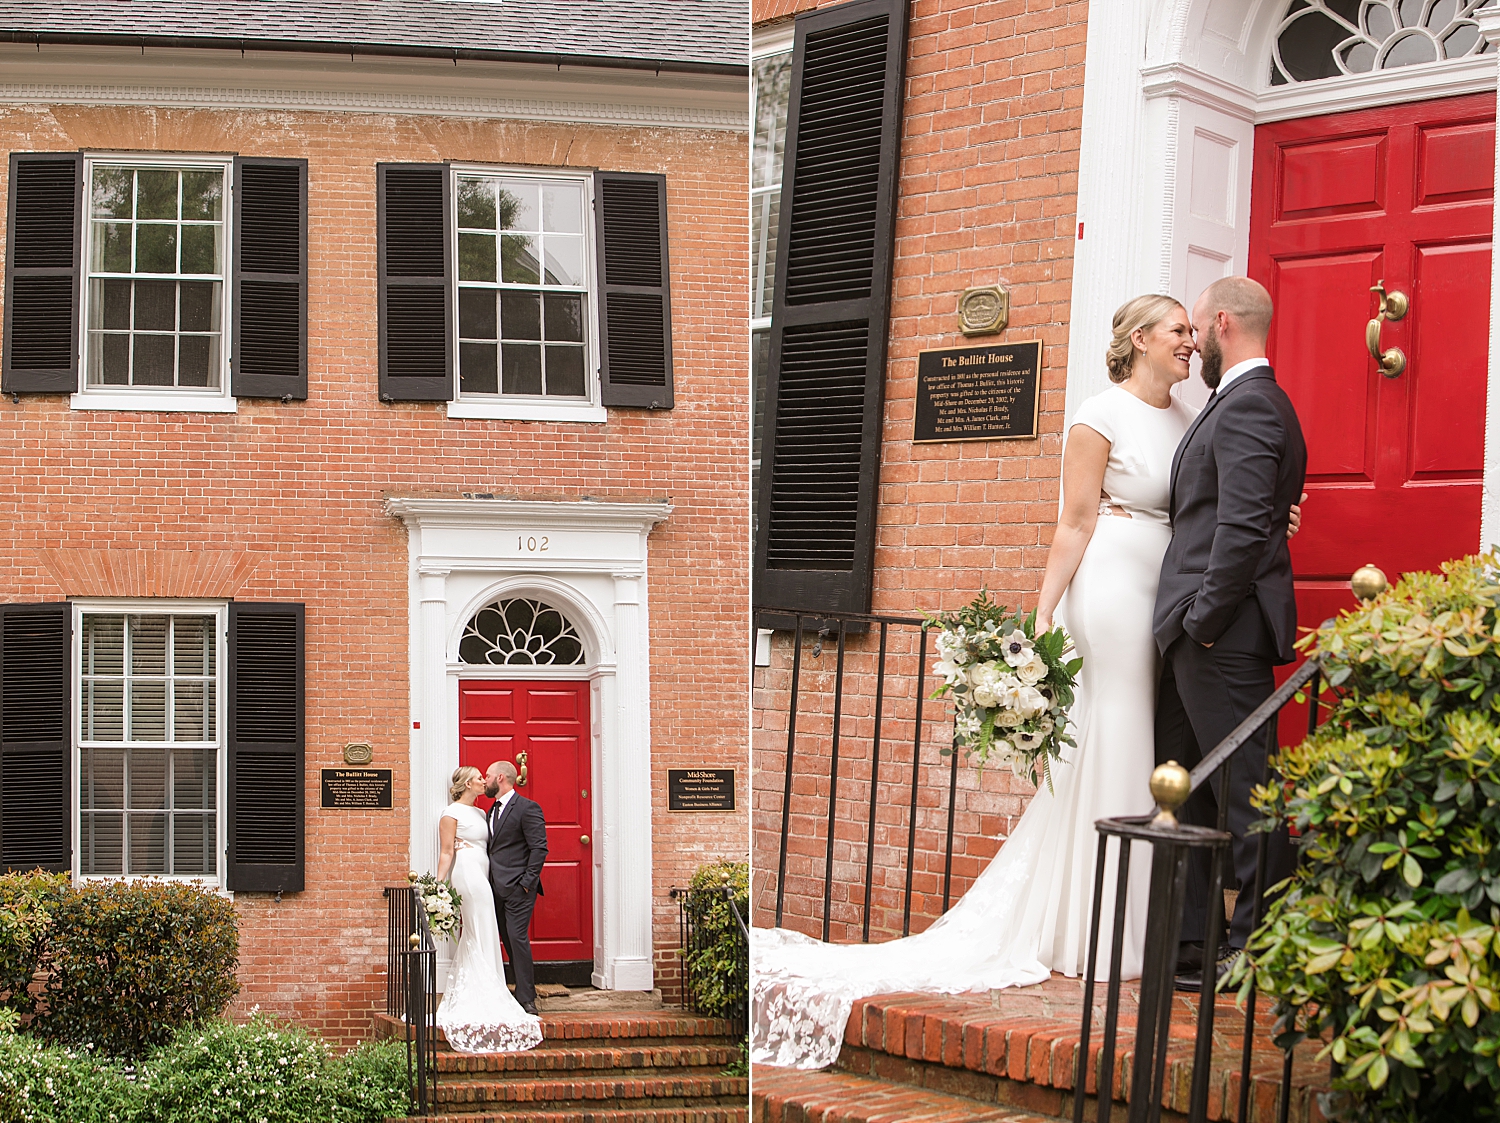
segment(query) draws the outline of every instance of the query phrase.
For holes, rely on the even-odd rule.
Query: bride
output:
[[[475,806],[475,797],[484,794],[485,780],[477,768],[463,765],[453,773],[450,784],[450,803],[439,822],[441,851],[436,878],[449,880],[460,895],[461,931],[436,1019],[453,1049],[468,1053],[518,1051],[534,1048],[544,1038],[539,1016],[526,1013],[506,987],[497,919],[489,878],[488,823],[485,814]]]
[[[1039,789],[1003,848],[956,906],[918,935],[880,945],[830,945],[782,929],[756,930],[753,948],[752,1061],[814,1069],[835,1061],[854,1000],[877,993],[982,991],[1041,982],[1054,970],[1076,977],[1085,967],[1097,840],[1093,824],[1098,818],[1146,814],[1153,806],[1147,783],[1154,764],[1154,710],[1158,658],[1151,620],[1161,563],[1172,534],[1167,516],[1173,454],[1197,411],[1171,395],[1171,386],[1186,379],[1195,345],[1188,312],[1172,297],[1148,295],[1130,300],[1116,312],[1106,362],[1112,387],[1082,403],[1071,424],[1063,453],[1062,509],[1048,557],[1038,604],[1037,632],[1063,622],[1084,661],[1072,717],[1076,742],[1053,772],[1053,787]],[[1140,975],[1149,875],[1149,847],[1133,848],[1122,954],[1122,970],[1128,978]],[[1113,873],[1106,875],[1103,917],[1113,916]],[[1100,946],[1100,963],[1108,964],[1109,947]],[[1101,925],[1102,946],[1110,939],[1108,925]]]

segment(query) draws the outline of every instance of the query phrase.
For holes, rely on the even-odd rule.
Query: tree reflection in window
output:
[[[1271,84],[1275,86],[1415,65],[1433,64],[1485,53],[1490,49],[1473,15],[1487,0],[1292,0],[1283,17],[1273,47]]]
[[[508,665],[580,665],[586,661],[581,639],[570,621],[557,609],[540,601],[527,599],[507,599],[493,602],[480,609],[467,624],[459,649],[460,661],[470,664]]]

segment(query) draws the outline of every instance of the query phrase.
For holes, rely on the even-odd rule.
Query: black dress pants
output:
[[[1274,691],[1275,648],[1254,595],[1244,600],[1228,628],[1209,649],[1184,634],[1164,654],[1155,729],[1155,757],[1158,764],[1173,760],[1191,769]],[[1232,948],[1245,948],[1254,925],[1254,893],[1259,837],[1248,828],[1262,816],[1250,806],[1251,789],[1264,781],[1268,747],[1277,729],[1273,720],[1239,750],[1209,783],[1198,789],[1179,812],[1181,822],[1217,828],[1221,801],[1227,802],[1227,826],[1234,839],[1224,888],[1239,890],[1228,942]],[[1190,868],[1182,933],[1183,941],[1202,940],[1210,918],[1218,919],[1220,908],[1207,900],[1210,866],[1206,851],[1196,851]],[[1263,884],[1267,889],[1293,873],[1296,851],[1284,826],[1269,836]]]
[[[516,888],[503,898],[498,890],[493,893],[501,940],[514,973],[515,986],[514,997],[523,1006],[534,1005],[536,1000],[534,965],[529,937],[529,928],[538,893],[534,887],[529,893]]]

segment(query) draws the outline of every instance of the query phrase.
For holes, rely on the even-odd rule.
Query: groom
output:
[[[517,770],[511,762],[502,760],[491,764],[486,773],[486,794],[495,800],[488,815],[490,875],[501,939],[514,972],[516,1000],[527,1013],[537,1014],[533,959],[529,939],[529,927],[537,896],[543,894],[540,877],[548,849],[544,816],[538,804],[519,795],[516,790]]]
[[[1289,512],[1302,491],[1307,453],[1296,413],[1265,357],[1273,303],[1264,287],[1245,277],[1228,277],[1211,284],[1192,311],[1205,384],[1214,392],[1181,441],[1172,466],[1170,512],[1174,537],[1164,557],[1154,616],[1154,633],[1163,658],[1156,722],[1156,762],[1174,759],[1190,769],[1274,691],[1273,666],[1292,661],[1297,616],[1287,535]],[[1201,939],[1210,916],[1220,915],[1207,899],[1210,868],[1206,858],[1191,867],[1178,964],[1180,989],[1198,990],[1204,976],[1221,975],[1248,941],[1253,924],[1257,845],[1248,829],[1258,817],[1249,804],[1252,788],[1263,781],[1270,726],[1244,745],[1216,777],[1193,795],[1179,814],[1186,823],[1216,827],[1220,800],[1227,803],[1234,872],[1226,887],[1239,890],[1227,944],[1217,965],[1203,965]],[[1270,836],[1262,884],[1269,887],[1292,873],[1296,854],[1284,828]]]

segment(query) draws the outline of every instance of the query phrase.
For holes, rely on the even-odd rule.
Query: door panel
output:
[[[1282,220],[1297,219],[1380,210],[1383,205],[1386,157],[1384,134],[1361,137],[1341,137],[1319,142],[1288,145],[1282,149],[1279,169],[1282,188],[1277,212]]]
[[[1490,303],[1491,245],[1487,242],[1416,247],[1416,291],[1421,295],[1423,310],[1415,325],[1412,359],[1411,479],[1478,481],[1483,471],[1483,424],[1454,424],[1461,411],[1484,407],[1487,372],[1487,327]]]
[[[519,765],[525,752],[526,782],[519,792],[541,806],[547,823],[548,855],[542,875],[545,894],[538,899],[531,930],[534,957],[539,962],[593,960],[592,847],[582,840],[592,835],[589,688],[588,682],[459,682],[460,762],[484,769],[501,758]],[[476,801],[488,808],[489,799]]]
[[[1421,129],[1418,189],[1418,207],[1489,199],[1493,190],[1495,171],[1495,124],[1491,122],[1469,122],[1454,126],[1430,126]]]

